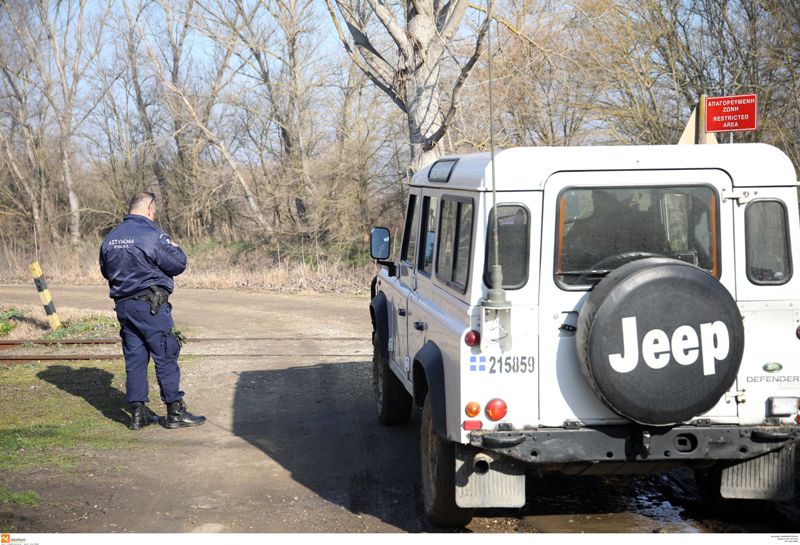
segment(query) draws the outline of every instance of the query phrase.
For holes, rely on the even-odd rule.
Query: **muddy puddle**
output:
[[[675,504],[655,486],[653,478],[627,481],[603,478],[561,478],[562,483],[548,482],[546,489],[533,501],[530,509],[522,515],[520,527],[526,531],[549,533],[700,533],[709,531],[703,524],[689,516],[684,507]]]

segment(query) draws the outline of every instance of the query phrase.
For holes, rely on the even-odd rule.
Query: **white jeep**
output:
[[[412,179],[398,262],[390,261],[390,230],[379,227],[372,230],[372,255],[383,267],[373,282],[370,309],[373,327],[374,383],[379,419],[385,424],[407,423],[413,403],[422,408],[420,446],[425,513],[434,524],[452,526],[468,524],[475,508],[524,506],[526,469],[577,475],[637,474],[683,466],[695,469],[700,490],[706,499],[727,507],[794,497],[794,447],[800,436],[798,405],[800,394],[800,279],[792,273],[800,254],[800,228],[796,175],[788,158],[776,148],[760,144],[729,145],[553,148],[518,148],[499,152],[492,163],[489,153],[447,157],[418,172]],[[494,171],[496,205],[491,191]]]

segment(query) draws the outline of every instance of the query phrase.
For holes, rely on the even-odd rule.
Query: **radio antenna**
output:
[[[508,304],[505,291],[502,286],[503,282],[502,268],[500,264],[499,253],[499,240],[498,229],[499,223],[496,204],[497,203],[495,165],[495,139],[494,116],[493,84],[492,22],[494,1],[487,0],[487,18],[489,18],[487,40],[488,70],[488,86],[489,120],[491,167],[492,189],[492,252],[489,278],[491,284],[486,297],[482,302],[482,306],[490,308],[506,308]]]

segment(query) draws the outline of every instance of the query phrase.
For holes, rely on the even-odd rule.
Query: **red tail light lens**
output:
[[[473,330],[471,330],[466,333],[464,340],[466,345],[472,347],[476,346],[480,344],[480,332]]]
[[[477,420],[465,420],[463,423],[463,430],[469,431],[480,430],[482,427],[482,422]]]
[[[505,402],[500,399],[497,398],[490,400],[486,407],[485,412],[488,418],[493,421],[498,421],[505,417],[507,413],[507,406]]]

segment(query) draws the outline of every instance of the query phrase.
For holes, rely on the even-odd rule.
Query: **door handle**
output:
[[[407,316],[407,309],[403,308],[399,308],[398,311],[399,316]]]
[[[424,331],[428,328],[426,323],[421,321],[416,321],[418,322],[414,322],[414,328],[419,331]]]

